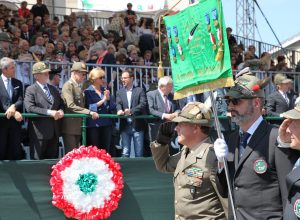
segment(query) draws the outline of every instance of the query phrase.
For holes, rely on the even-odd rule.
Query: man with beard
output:
[[[286,191],[285,177],[290,170],[298,157],[287,148],[279,148],[275,146],[278,132],[278,130],[274,128],[263,119],[262,112],[265,95],[263,89],[270,80],[261,80],[251,75],[245,74],[237,78],[235,84],[225,96],[228,105],[228,109],[232,117],[232,121],[237,123],[241,127],[237,131],[230,135],[227,141],[228,145],[223,139],[217,139],[214,144],[215,152],[219,162],[219,169],[217,177],[218,189],[223,196],[227,196],[227,184],[223,167],[225,162],[228,164],[229,177],[231,184],[234,207],[230,207],[229,212],[229,219],[233,219],[233,209],[234,209],[238,220],[277,219],[282,219],[285,202],[287,198]]]

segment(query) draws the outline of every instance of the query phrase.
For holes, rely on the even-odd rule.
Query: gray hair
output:
[[[11,64],[15,65],[15,60],[12,59],[8,57],[3,57],[0,61],[0,66],[1,70],[2,70],[9,67]]]
[[[164,76],[160,78],[158,82],[158,87],[165,86],[169,84],[173,84],[173,81],[171,77],[169,76]]]
[[[100,50],[107,50],[107,45],[105,41],[99,41],[95,43],[91,50],[95,51]]]

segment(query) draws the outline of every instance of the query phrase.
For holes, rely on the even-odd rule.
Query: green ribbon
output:
[[[96,175],[92,173],[87,173],[85,174],[80,174],[80,176],[78,180],[76,182],[77,186],[78,184],[80,189],[84,194],[89,194],[95,191],[96,186],[98,181]]]

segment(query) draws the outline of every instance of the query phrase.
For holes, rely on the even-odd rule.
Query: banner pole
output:
[[[234,206],[232,193],[230,180],[229,177],[228,167],[227,163],[226,158],[223,158],[224,162],[224,169],[227,183],[228,187],[228,195],[229,199],[232,209],[234,220],[238,219],[236,217],[235,206]],[[224,137],[221,131],[220,124],[217,113],[216,102],[213,93],[213,91],[210,91],[210,97],[212,104],[214,119],[215,123],[215,127],[217,131],[218,137],[219,138],[224,139]]]

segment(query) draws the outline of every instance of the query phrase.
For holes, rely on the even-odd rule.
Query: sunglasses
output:
[[[225,101],[228,106],[231,102],[233,105],[239,105],[241,101],[241,99],[237,99],[233,98],[235,99],[226,99]]]
[[[104,77],[99,77],[99,79],[103,79],[102,80],[106,78]]]
[[[231,103],[234,105],[239,105],[241,103],[242,99],[250,100],[251,99],[255,99],[252,97],[244,97],[239,99],[237,98],[226,99],[225,101],[227,105],[227,106]]]

